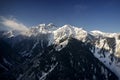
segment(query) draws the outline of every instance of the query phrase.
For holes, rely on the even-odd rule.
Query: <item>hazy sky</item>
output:
[[[53,23],[59,26],[63,26],[64,24],[68,24],[80,27],[82,27],[86,30],[88,31],[95,30],[99,30],[107,32],[120,32],[120,0],[0,0],[0,16],[2,17],[15,19],[23,25],[23,24],[26,26],[35,26],[41,23],[47,23],[45,24],[52,23]]]

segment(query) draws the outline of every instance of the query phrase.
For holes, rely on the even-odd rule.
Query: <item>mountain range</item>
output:
[[[65,25],[61,27],[59,27],[51,23],[47,25],[45,24],[41,24],[37,26],[29,28],[28,31],[24,31],[22,32],[15,30],[4,31],[0,31],[0,80],[120,80],[120,33],[107,33],[96,30],[88,32],[81,28],[69,25]]]

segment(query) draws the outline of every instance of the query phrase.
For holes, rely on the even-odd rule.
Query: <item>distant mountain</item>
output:
[[[96,30],[89,32],[86,31],[81,28],[79,28],[69,25],[65,25],[61,27],[57,27],[57,26],[51,23],[47,25],[45,24],[41,24],[35,27],[29,28],[29,32],[20,33],[16,31],[1,31],[0,34],[0,48],[1,52],[0,57],[0,67],[1,71],[0,75],[0,79],[9,80],[61,80],[116,80],[120,79],[120,33],[106,33]]]

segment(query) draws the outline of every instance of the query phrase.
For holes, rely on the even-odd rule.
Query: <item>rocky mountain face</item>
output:
[[[0,57],[0,79],[9,80],[118,80],[120,75],[120,34],[116,33],[105,33],[98,31],[94,31],[88,32],[82,29],[83,28],[78,28],[70,25],[66,25],[62,27],[57,27],[53,24],[46,25],[44,24],[40,24],[39,26],[35,27],[29,29],[29,32],[25,32],[24,34],[15,34],[18,32],[16,31],[0,32],[0,48],[1,52]]]

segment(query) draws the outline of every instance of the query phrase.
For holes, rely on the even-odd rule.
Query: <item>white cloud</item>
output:
[[[25,32],[29,30],[25,25],[19,22],[14,18],[10,19],[4,17],[0,17],[1,19],[0,23],[3,25],[12,29],[15,30],[22,32]]]

